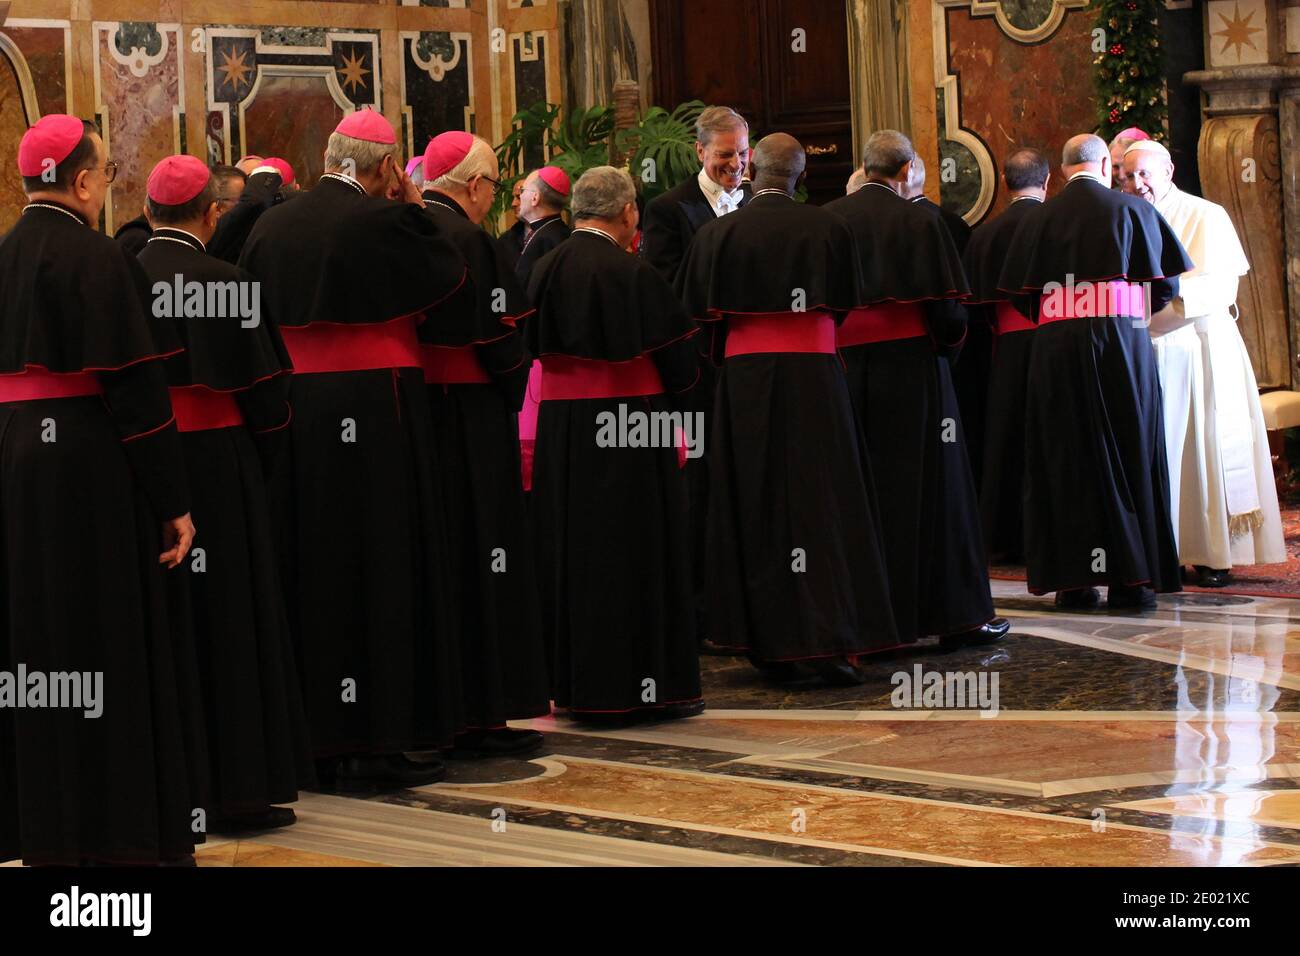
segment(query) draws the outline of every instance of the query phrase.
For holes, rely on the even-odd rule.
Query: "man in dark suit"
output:
[[[670,283],[674,282],[695,232],[708,223],[745,205],[753,191],[744,179],[750,156],[748,123],[739,113],[723,105],[706,108],[698,118],[696,150],[702,165],[700,173],[651,201],[645,209],[640,255]],[[704,456],[687,461],[687,474],[694,594],[702,651],[713,650],[704,629],[705,615],[704,560],[709,484],[707,441]],[[684,398],[689,410],[702,412],[711,428],[715,371],[709,357],[711,335],[697,336],[700,353],[701,382]]]
[[[704,110],[698,120],[696,150],[703,167],[698,176],[687,180],[650,202],[645,211],[641,254],[668,282],[673,282],[693,236],[703,225],[744,205],[752,193],[749,183],[743,181],[750,154],[748,124],[742,116],[728,107],[716,106]]]

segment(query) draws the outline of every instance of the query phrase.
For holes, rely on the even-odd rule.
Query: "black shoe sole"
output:
[[[473,748],[452,748],[443,752],[443,757],[447,759],[460,760],[472,760],[498,758],[520,759],[533,756],[544,748],[545,740],[538,740],[525,746],[513,749]]]

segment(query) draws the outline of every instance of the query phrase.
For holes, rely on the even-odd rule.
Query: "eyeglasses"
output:
[[[506,187],[502,182],[482,174],[480,174],[480,178],[492,184],[494,197],[498,196],[503,192]]]
[[[106,183],[110,184],[114,182],[119,166],[118,162],[108,161],[102,169],[105,175]]]

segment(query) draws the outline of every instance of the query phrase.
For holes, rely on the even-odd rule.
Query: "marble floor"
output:
[[[446,782],[365,799],[312,793],[298,802],[299,825],[247,841],[212,841],[197,854],[203,866],[602,865],[639,866],[1298,866],[1300,850],[1300,601],[1205,594],[1164,595],[1151,613],[1056,612],[1048,598],[1030,598],[1016,582],[994,582],[995,599],[1015,630],[1001,645],[943,655],[926,646],[868,661],[869,682],[853,689],[786,690],[765,685],[742,658],[704,657],[707,712],[691,720],[596,732],[557,716],[530,723],[546,734],[547,747],[534,759],[450,763]]]

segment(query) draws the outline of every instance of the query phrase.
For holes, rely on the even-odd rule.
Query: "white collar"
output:
[[[875,186],[884,189],[897,197],[902,198],[895,189],[880,182],[870,180],[864,185],[869,186]]]
[[[26,204],[23,209],[24,214],[28,210],[33,208],[48,209],[60,212],[73,219],[81,225],[87,225],[86,221],[81,218],[81,216],[61,206],[52,203],[48,203],[40,201],[34,201]]]
[[[364,187],[354,178],[342,173],[324,172],[321,178],[329,178],[337,180],[352,187],[361,195],[367,195]]]
[[[1086,178],[1091,179],[1110,189],[1110,184],[1101,174],[1092,172],[1087,170],[1082,170],[1069,177],[1067,184],[1081,178]]]
[[[754,194],[752,198],[755,199],[765,195],[779,195],[792,200],[794,198],[787,192],[785,190],[773,188],[769,188],[758,191]]]
[[[194,240],[198,245],[199,250],[206,251],[206,244],[196,236],[186,230],[171,226],[160,226],[147,242],[150,242],[156,239],[176,242],[187,245],[184,240],[178,239],[163,235],[157,235],[157,231],[170,231],[180,233]]]
[[[701,168],[697,178],[701,189],[712,207],[716,210],[723,195],[728,196],[733,202],[736,206],[743,195],[743,184],[735,190],[728,191],[709,177],[705,169]]]
[[[572,230],[575,233],[588,233],[600,236],[606,239],[617,248],[622,248],[617,240],[611,235],[603,230],[593,227],[578,227]]]
[[[1010,205],[1023,200],[1028,200],[1042,203],[1044,200],[1036,196],[1024,195],[1016,196],[1011,199],[1008,205]]]

